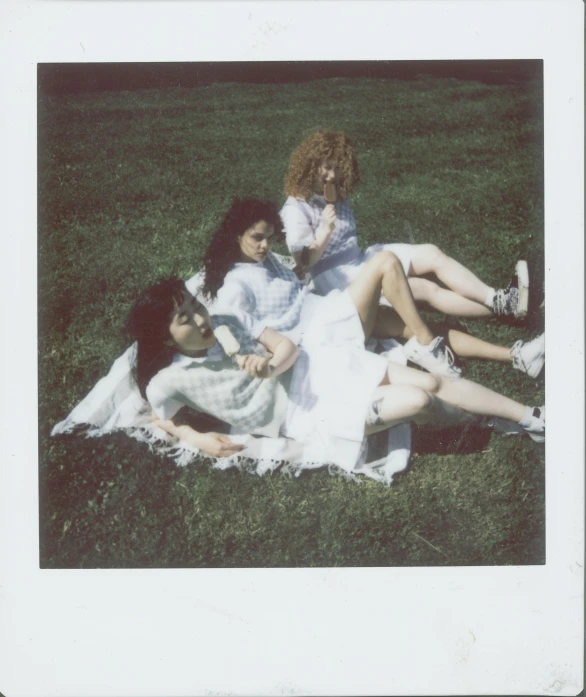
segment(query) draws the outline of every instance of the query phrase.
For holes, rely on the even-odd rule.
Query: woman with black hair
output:
[[[253,336],[258,338],[265,327],[271,327],[299,343],[312,332],[312,317],[324,298],[310,293],[309,287],[300,281],[292,270],[284,266],[270,251],[273,241],[282,234],[282,225],[276,206],[269,202],[247,199],[235,199],[213,237],[204,256],[204,294],[211,300],[217,300],[218,306],[235,315]],[[367,303],[373,282],[380,284],[381,293],[392,307],[380,306],[371,318],[372,325],[368,333],[378,338],[396,337],[407,340],[408,359],[432,373],[449,377],[458,377],[462,371],[454,364],[452,351],[441,335],[430,328],[419,314],[401,263],[395,254],[389,251],[382,251],[371,256],[362,266],[345,291],[334,290],[325,297],[333,298],[349,292],[358,304]],[[451,346],[459,356],[509,362],[516,368],[535,378],[545,362],[544,336],[528,343],[517,341],[512,348],[497,346],[450,328],[446,333]],[[336,331],[344,333],[343,320],[339,319]]]
[[[226,436],[214,433],[202,433],[176,420],[177,413],[186,406],[229,423],[235,432],[277,437],[282,434],[306,446],[306,458],[318,464],[334,463],[351,472],[360,459],[364,436],[403,422],[443,424],[469,420],[472,415],[494,416],[517,422],[534,441],[545,441],[545,414],[469,381],[443,378],[390,362],[385,357],[365,351],[362,344],[372,328],[382,284],[380,280],[365,279],[360,298],[350,292],[326,299],[315,309],[313,330],[299,346],[267,325],[256,339],[233,316],[210,315],[203,303],[176,279],[163,280],[146,290],[132,308],[127,325],[137,343],[136,374],[139,388],[154,410],[161,428],[214,457],[238,454],[243,448]],[[228,325],[236,340],[234,357],[215,340],[219,325]],[[335,331],[343,325],[344,333]]]

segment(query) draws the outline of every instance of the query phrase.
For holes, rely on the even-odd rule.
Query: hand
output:
[[[211,457],[228,457],[243,450],[245,446],[233,442],[228,436],[213,432],[205,433],[196,433],[192,431],[192,435],[185,439],[190,444],[198,448]]]
[[[299,280],[303,281],[305,279],[306,273],[306,267],[299,263],[293,268],[293,272],[295,273]]]
[[[239,367],[252,377],[265,378],[271,378],[272,368],[269,364],[270,358],[251,354],[253,355],[236,355],[235,357]]]
[[[334,204],[329,204],[325,206],[322,215],[322,224],[329,236],[333,232],[337,219],[336,212]]]

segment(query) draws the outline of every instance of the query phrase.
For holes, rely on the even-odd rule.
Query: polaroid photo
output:
[[[5,332],[1,514],[3,695],[307,695],[578,694],[583,688],[583,328],[583,7],[577,3],[443,2],[59,3],[9,4],[4,27],[6,253],[2,298]]]

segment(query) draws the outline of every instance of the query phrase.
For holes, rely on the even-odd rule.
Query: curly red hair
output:
[[[293,152],[285,182],[285,193],[289,196],[308,199],[315,193],[315,186],[320,166],[326,161],[331,161],[337,166],[339,174],[337,185],[339,197],[343,199],[347,198],[359,182],[359,174],[354,145],[344,133],[323,131],[314,133],[306,138],[298,148]]]

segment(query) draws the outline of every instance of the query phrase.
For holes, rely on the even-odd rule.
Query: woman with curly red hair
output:
[[[527,313],[529,280],[526,261],[518,261],[515,280],[508,289],[495,289],[487,285],[461,264],[431,244],[377,244],[363,252],[358,245],[355,220],[347,199],[359,182],[359,176],[355,148],[345,133],[323,131],[308,136],[292,155],[284,189],[288,197],[280,213],[288,246],[301,270],[310,272],[316,293],[324,296],[334,288],[343,289],[350,284],[363,264],[377,252],[383,250],[394,253],[402,264],[415,300],[422,302],[445,314],[468,317],[488,317],[494,315],[511,315],[522,319]],[[434,274],[447,288],[420,277],[427,274]]]

